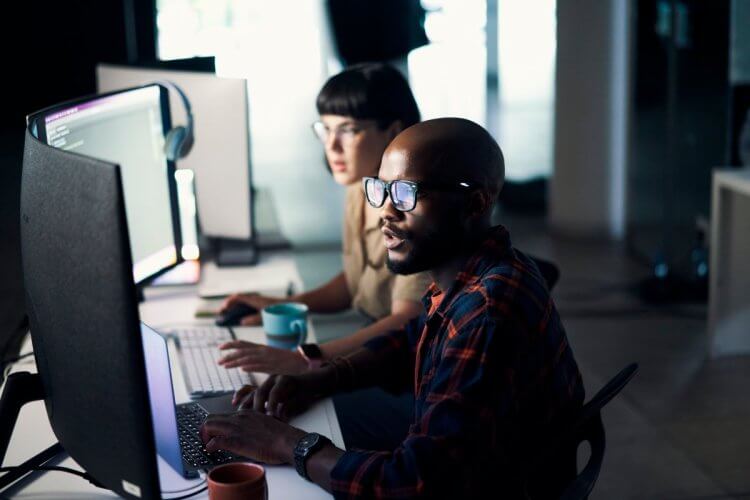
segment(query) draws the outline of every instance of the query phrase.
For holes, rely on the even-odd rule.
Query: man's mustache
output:
[[[388,233],[387,234],[392,237],[403,240],[408,239],[408,233],[404,231],[399,230],[393,226],[381,221],[381,230],[384,234]]]

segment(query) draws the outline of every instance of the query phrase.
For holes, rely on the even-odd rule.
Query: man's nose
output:
[[[380,210],[380,216],[381,220],[386,221],[391,221],[398,220],[402,217],[403,213],[395,208],[391,200],[390,194],[387,194],[384,203]]]

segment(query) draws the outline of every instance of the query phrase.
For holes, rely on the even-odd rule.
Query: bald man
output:
[[[504,180],[504,160],[499,146],[483,128],[467,120],[448,118],[427,121],[410,127],[397,136],[384,153],[378,177],[364,179],[363,186],[369,205],[379,210],[390,269],[403,275],[428,270],[434,280],[423,300],[425,312],[402,329],[372,340],[350,356],[335,359],[319,370],[296,376],[272,376],[259,388],[244,388],[234,399],[243,409],[231,415],[210,415],[201,432],[209,450],[224,449],[264,462],[293,464],[301,475],[341,498],[557,498],[566,482],[575,476],[575,449],[559,450],[546,468],[529,469],[567,422],[580,410],[584,395],[581,377],[557,312],[544,281],[533,261],[512,246],[507,230],[501,226],[491,227],[490,214]],[[404,441],[394,451],[340,450],[322,436],[307,433],[282,422],[323,396],[374,386],[412,391],[415,397],[414,420]]]

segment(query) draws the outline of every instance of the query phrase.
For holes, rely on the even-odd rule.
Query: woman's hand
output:
[[[301,374],[308,370],[307,362],[299,352],[282,349],[240,340],[236,340],[221,344],[218,349],[223,350],[233,349],[234,351],[219,359],[218,364],[226,368],[238,367],[244,371],[249,372],[269,373],[290,375]]]
[[[253,326],[261,324],[261,320],[260,311],[267,306],[283,302],[289,299],[284,299],[264,296],[254,293],[250,294],[235,294],[228,297],[220,309],[220,313],[223,313],[233,306],[239,304],[244,304],[252,307],[256,309],[259,313],[246,316],[242,318],[240,324],[243,326]]]

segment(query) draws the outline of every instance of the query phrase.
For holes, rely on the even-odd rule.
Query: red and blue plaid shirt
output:
[[[533,261],[511,246],[509,234],[503,226],[492,228],[478,251],[472,256],[449,290],[444,293],[433,284],[423,299],[426,312],[408,324],[406,328],[368,341],[365,348],[388,353],[392,364],[382,383],[387,388],[413,389],[415,396],[414,421],[404,442],[392,452],[349,450],[341,457],[331,474],[333,494],[337,498],[387,498],[442,497],[465,498],[517,498],[524,463],[541,449],[559,427],[580,409],[584,396],[582,380],[563,327],[544,280]]]

